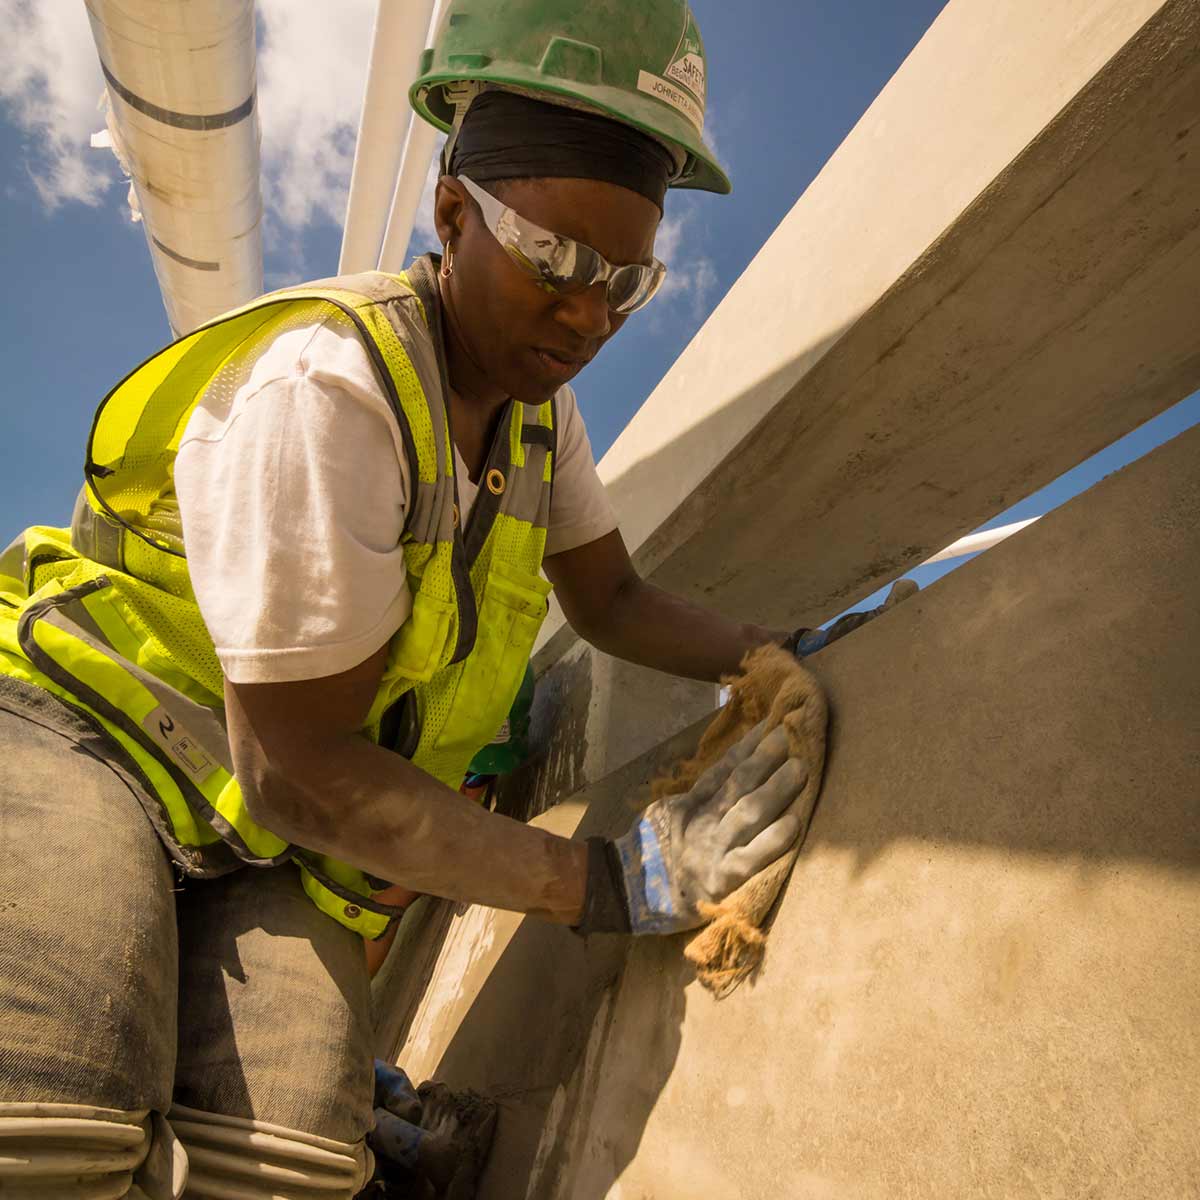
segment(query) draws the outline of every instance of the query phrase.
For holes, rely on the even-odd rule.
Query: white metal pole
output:
[[[178,336],[260,294],[263,286],[259,136],[257,117],[254,0],[197,0],[184,6],[155,0],[89,0],[88,13],[107,88],[107,136],[98,136],[93,144],[111,146],[132,181],[135,217],[140,215],[171,328]]]
[[[439,133],[433,126],[418,118],[412,122],[398,179],[378,264],[379,270],[393,272],[402,270],[405,265],[405,257],[424,185]]]
[[[431,21],[436,0],[379,0],[352,174],[339,268],[340,275],[374,268],[388,223],[390,205],[413,117],[408,101],[408,90],[416,76],[419,59]]]
[[[414,115],[407,137],[378,261],[378,269],[391,272],[402,271],[417,210],[438,136],[437,130],[427,122]],[[433,42],[446,0],[439,0],[428,29],[429,45]]]

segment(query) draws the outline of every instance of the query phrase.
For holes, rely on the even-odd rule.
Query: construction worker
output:
[[[496,733],[518,690],[553,584],[572,627],[603,651],[671,673],[714,681],[780,632],[729,620],[646,584],[631,565],[568,383],[663,283],[653,243],[669,186],[728,192],[729,182],[702,140],[706,66],[699,34],[685,0],[525,0],[504,5],[454,0],[411,94],[418,114],[450,132],[435,205],[442,255],[420,258],[401,276],[366,274],[273,293],[180,339],[131,373],[102,400],[86,450],[85,486],[69,529],[29,528],[0,557],[0,1004],[0,1192],[63,1197],[351,1197],[369,1179],[374,1090],[366,965],[361,940],[384,936],[398,910],[379,898],[392,886],[526,913],[589,933],[669,934],[699,925],[698,904],[721,899],[793,842],[805,764],[790,757],[782,732],[749,735],[687,795],[654,802],[624,837],[578,844],[485,810],[457,791],[472,758]]]

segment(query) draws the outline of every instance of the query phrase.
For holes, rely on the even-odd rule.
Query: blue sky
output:
[[[107,388],[169,336],[140,226],[129,223],[120,173],[109,153],[87,149],[88,135],[104,124],[96,105],[102,86],[80,0],[0,0],[0,22],[15,35],[0,52],[0,246],[10,282],[2,300],[6,367],[0,426],[7,464],[0,485],[0,545],[27,523],[65,523],[80,481],[82,450],[93,409]],[[730,198],[681,191],[668,198],[664,244],[674,280],[673,291],[633,318],[575,386],[599,458],[943,7],[937,0],[757,1],[751,6],[692,0],[709,57],[709,131],[736,187]],[[260,69],[268,286],[334,273],[374,5],[372,0],[340,0],[338,5],[298,5],[292,0],[260,0]],[[1038,513],[1200,418],[1200,399],[1195,396],[993,523]],[[417,229],[411,251],[429,248],[428,234]]]

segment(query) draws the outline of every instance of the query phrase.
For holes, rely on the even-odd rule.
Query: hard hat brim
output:
[[[473,71],[428,71],[433,52],[426,51],[421,65],[424,69],[412,86],[408,97],[413,108],[420,116],[444,133],[451,129],[454,107],[444,98],[443,88],[473,81],[490,86],[510,88],[554,102],[554,98],[601,113],[682,151],[686,157],[682,176],[670,185],[728,195],[733,189],[730,180],[704,142],[698,129],[683,113],[651,95],[632,94],[629,90],[602,84],[561,83],[522,63],[494,61]]]

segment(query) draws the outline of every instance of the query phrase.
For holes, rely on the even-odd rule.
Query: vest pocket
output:
[[[437,681],[425,701],[423,741],[412,761],[451,786],[457,786],[474,754],[493,737],[506,718],[521,683],[538,632],[548,610],[547,598],[552,587],[539,577],[504,562],[492,562],[479,607],[478,632],[474,648],[461,665],[450,691],[439,694]]]
[[[548,611],[548,598],[553,586],[539,575],[535,575],[511,564],[497,559],[490,565],[484,600],[484,607],[493,594],[498,602],[520,614],[534,619],[537,623],[532,633],[535,637]]]
[[[413,608],[407,620],[393,639],[387,673],[391,676],[398,675],[421,682],[430,680],[443,661],[443,655],[457,611],[453,602],[445,601],[430,595],[424,590],[416,589],[413,598]]]
[[[451,716],[451,724],[460,712],[470,720],[475,734],[481,736],[483,744],[495,734],[507,716],[523,676],[538,633],[547,613],[551,585],[542,579],[508,563],[496,561],[490,567],[481,606],[476,646],[466,661]]]

